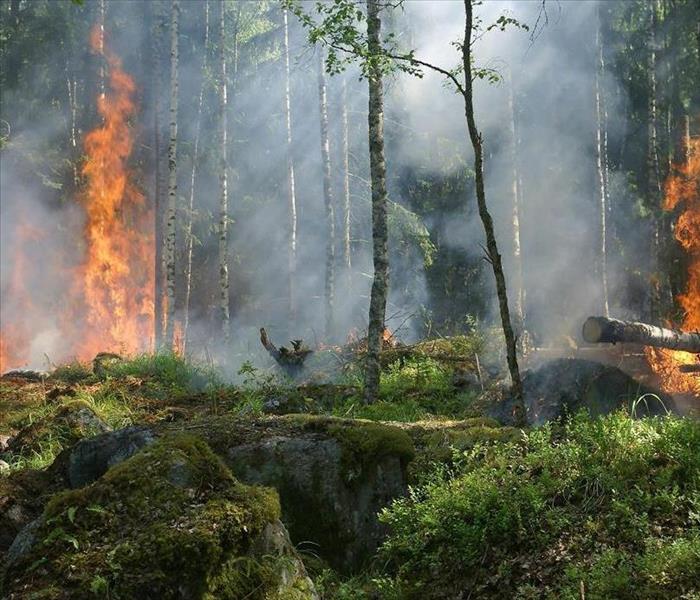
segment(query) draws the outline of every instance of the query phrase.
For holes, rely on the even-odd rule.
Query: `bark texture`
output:
[[[204,5],[205,17],[204,52],[202,68],[202,78],[198,97],[194,144],[193,151],[188,206],[184,231],[185,243],[185,259],[183,313],[182,352],[186,351],[189,322],[189,315],[191,291],[192,264],[194,240],[192,233],[195,208],[195,189],[198,164],[204,94],[206,83],[207,62],[209,50],[209,0],[205,0]]]
[[[513,74],[509,73],[509,84],[508,105],[510,116],[510,159],[512,171],[511,175],[512,207],[512,236],[514,275],[513,296],[515,300],[514,305],[514,316],[518,333],[522,341],[525,329],[524,302],[525,292],[524,292],[523,269],[521,247],[520,224],[521,209],[520,200],[521,196],[520,185],[520,177],[518,159],[518,137],[516,121]]]
[[[163,250],[164,239],[163,234],[163,208],[162,195],[163,191],[162,146],[162,105],[160,94],[162,87],[161,65],[163,25],[158,2],[151,2],[151,6],[154,29],[152,33],[153,48],[152,61],[152,71],[154,82],[153,100],[154,104],[154,151],[155,157],[154,180],[154,241],[155,245],[154,317],[154,343],[156,350],[162,346],[164,330],[163,292],[165,275],[164,271]]]
[[[602,92],[602,80],[604,73],[604,61],[599,6],[597,10],[596,46],[597,62],[594,87],[596,116],[596,163],[600,229],[599,236],[599,259],[598,264],[601,287],[602,307],[604,316],[609,316],[608,278],[607,255],[607,219],[608,199],[606,168],[607,164],[605,122]]]
[[[517,359],[516,342],[509,308],[506,283],[502,263],[495,235],[493,222],[486,203],[484,183],[482,137],[476,126],[473,104],[472,75],[471,39],[473,24],[473,12],[471,0],[464,0],[466,16],[464,38],[462,48],[463,67],[465,80],[464,87],[465,113],[470,139],[474,152],[474,165],[477,201],[479,213],[485,232],[488,257],[494,272],[501,319],[506,345],[507,360],[512,383],[512,394],[514,401],[514,422],[520,426],[526,424],[522,383]]]
[[[219,236],[219,268],[220,316],[223,339],[228,341],[229,331],[229,284],[228,261],[228,181],[227,172],[228,168],[227,151],[227,86],[225,40],[225,0],[219,0],[219,29],[219,130],[220,155],[219,164],[220,187],[218,232]]]
[[[165,257],[166,265],[166,292],[167,308],[165,338],[165,343],[173,348],[175,315],[175,246],[176,224],[177,184],[177,141],[178,125],[177,121],[178,101],[178,37],[179,15],[179,0],[171,0],[170,59],[170,114],[168,156],[168,203],[167,207]]]
[[[342,241],[343,253],[343,264],[347,272],[346,274],[348,282],[348,292],[351,288],[351,271],[352,267],[351,252],[351,206],[349,176],[349,143],[348,120],[347,97],[347,81],[345,77],[342,83],[341,100],[342,153],[343,169],[343,237]]]
[[[293,146],[292,141],[291,98],[289,44],[288,19],[288,10],[283,8],[284,32],[283,48],[285,64],[285,105],[286,139],[287,185],[288,229],[288,297],[290,322],[294,320],[297,312],[296,293],[294,283],[296,278],[297,250],[297,215],[294,164],[292,150]]]
[[[657,42],[656,32],[657,22],[658,0],[653,0],[648,4],[649,16],[649,33],[647,42],[648,60],[647,64],[648,82],[647,121],[647,193],[652,212],[652,230],[650,256],[650,283],[649,316],[651,320],[657,320],[660,316],[660,307],[661,297],[659,281],[659,263],[661,240],[661,219],[659,215],[661,198],[661,182],[658,151],[657,112],[656,48]]]
[[[626,342],[695,353],[700,353],[700,333],[667,329],[640,322],[625,321],[603,317],[589,317],[584,324],[582,332],[584,340],[590,343],[615,343]]]
[[[378,395],[380,374],[380,364],[379,357],[381,349],[388,289],[389,268],[388,259],[387,197],[386,182],[386,168],[384,152],[383,117],[383,79],[381,69],[376,62],[371,62],[368,79],[369,91],[368,118],[372,211],[372,229],[374,274],[370,300],[368,334],[368,344],[365,368],[364,400],[367,404],[375,401]],[[368,48],[370,56],[378,56],[380,49],[380,38],[381,22],[379,16],[379,0],[367,0],[367,24]]]
[[[325,331],[326,339],[331,340],[334,334],[335,272],[335,210],[332,187],[327,96],[327,89],[323,53],[320,49],[318,63],[318,81],[320,120],[321,148],[322,160],[324,200],[326,223],[326,256],[324,290],[325,304]]]

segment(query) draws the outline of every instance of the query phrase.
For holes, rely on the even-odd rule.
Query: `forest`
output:
[[[700,599],[700,2],[693,0],[0,0],[0,599],[399,600],[541,599],[604,600]]]

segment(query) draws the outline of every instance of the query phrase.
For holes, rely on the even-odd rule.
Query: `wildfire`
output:
[[[109,67],[109,86],[105,94],[98,96],[98,112],[104,122],[85,136],[84,145],[87,158],[82,169],[87,185],[81,200],[86,212],[85,234],[86,256],[79,283],[85,306],[86,327],[77,352],[78,356],[91,357],[100,351],[109,350],[131,353],[143,350],[153,337],[154,297],[152,283],[154,279],[153,240],[151,235],[153,215],[148,209],[144,197],[131,182],[127,163],[133,147],[133,139],[128,120],[135,114],[135,85],[133,80],[122,68],[120,59],[104,47],[99,27],[94,27],[90,40],[92,50],[103,55]]]
[[[669,176],[665,186],[664,209],[670,211],[678,208],[682,211],[678,218],[674,233],[677,240],[688,254],[690,261],[686,291],[677,298],[685,314],[681,328],[690,331],[700,331],[700,138],[691,138],[688,142],[688,159]],[[700,396],[700,377],[680,372],[677,367],[692,362],[694,356],[685,352],[660,349],[648,349],[647,356],[651,366],[661,378],[664,389],[672,393],[691,393]]]
[[[102,122],[85,136],[83,144],[86,158],[81,171],[86,186],[77,199],[84,211],[83,236],[77,240],[79,253],[67,245],[58,248],[57,256],[48,256],[54,270],[58,269],[60,283],[33,285],[43,275],[32,253],[46,230],[28,228],[19,218],[13,232],[11,272],[7,282],[3,283],[3,320],[0,335],[0,371],[27,365],[32,359],[32,345],[42,345],[50,332],[57,344],[52,350],[52,360],[78,359],[87,361],[102,351],[132,353],[147,350],[154,339],[154,265],[153,214],[127,166],[134,144],[130,122],[136,115],[135,82],[122,68],[121,60],[105,46],[101,28],[95,26],[90,37],[90,48],[104,59],[106,81],[97,98],[97,110]],[[46,300],[46,290],[39,299],[40,305],[33,305],[30,290],[45,289],[47,285],[54,285]]]

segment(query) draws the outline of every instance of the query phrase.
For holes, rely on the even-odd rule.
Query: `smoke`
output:
[[[336,207],[336,260],[335,335],[326,340],[323,296],[326,242],[316,59],[299,24],[290,16],[292,132],[298,219],[297,271],[294,280],[299,311],[290,322],[287,302],[288,230],[283,62],[281,58],[281,12],[276,5],[265,2],[227,3],[227,21],[238,23],[238,42],[227,49],[229,61],[230,254],[232,346],[223,349],[218,324],[218,274],[217,235],[219,189],[216,78],[218,43],[218,4],[210,4],[210,51],[203,71],[204,2],[181,3],[178,198],[183,207],[189,194],[200,84],[205,90],[194,207],[194,267],[188,352],[201,357],[218,351],[234,372],[242,360],[259,358],[258,327],[265,326],[276,343],[302,337],[312,346],[319,342],[342,342],[350,329],[366,329],[372,271],[366,85],[354,67],[344,75],[348,90],[352,253],[353,271],[348,275],[341,266],[342,201],[340,97],[341,77],[328,77],[333,189]],[[594,97],[596,2],[547,3],[551,19],[535,39],[515,28],[487,33],[475,46],[477,64],[499,70],[506,80],[498,85],[476,83],[476,118],[486,143],[487,200],[493,212],[509,282],[513,281],[509,86],[513,81],[518,139],[518,166],[522,181],[521,229],[527,325],[544,341],[576,331],[585,314],[600,311],[599,277],[595,267],[599,236],[595,183],[595,114]],[[29,348],[18,365],[39,366],[44,352],[57,362],[71,358],[73,349],[53,316],[68,290],[66,269],[81,257],[84,219],[65,161],[80,153],[70,149],[70,109],[63,75],[46,88],[49,46],[38,49],[38,67],[24,72],[20,88],[2,95],[2,118],[11,121],[12,133],[2,153],[1,207],[2,329],[6,344],[10,328],[25,329]],[[449,310],[496,322],[495,304],[481,306],[479,298],[494,298],[492,277],[481,258],[483,239],[468,171],[472,166],[462,101],[436,73],[426,71],[422,79],[399,73],[387,81],[385,125],[390,200],[412,211],[408,181],[418,173],[427,178],[455,178],[460,181],[453,206],[433,208],[421,216],[438,251],[467,257],[461,283],[472,302]],[[131,163],[136,180],[152,203],[154,191],[153,122],[155,97],[161,103],[166,120],[168,100],[167,25],[163,29],[163,58],[153,66],[154,30],[146,2],[107,2],[107,39],[138,85],[139,111],[133,126],[138,137]],[[400,336],[409,341],[424,331],[423,313],[439,309],[441,278],[424,267],[426,257],[417,244],[401,245],[399,219],[393,230],[389,328],[401,327]],[[464,19],[462,2],[406,1],[404,11],[390,18],[400,42],[423,59],[450,69],[459,64],[459,52],[449,43],[461,39]],[[87,1],[84,7],[48,7],[83,24],[73,29],[74,51],[66,52],[69,81],[75,68],[79,93],[78,129],[84,132],[95,126],[96,60],[88,53],[87,30],[96,18],[96,3]],[[537,20],[541,2],[488,2],[477,8],[486,25],[505,12],[531,26]],[[41,242],[22,245],[17,238],[22,218],[41,229]],[[25,119],[22,108],[27,98],[47,109],[43,120]],[[48,147],[55,153],[38,168],[28,164],[26,156]],[[178,258],[183,259],[182,227],[188,211],[178,212]],[[625,123],[618,103],[609,107],[610,124]],[[11,285],[19,270],[28,305]],[[60,189],[46,185],[52,169],[59,173]],[[609,97],[620,97],[614,81],[604,80]],[[620,267],[612,260],[609,273],[614,281]],[[155,89],[155,70],[160,70],[161,90]],[[624,125],[614,126],[610,137],[620,136]]]

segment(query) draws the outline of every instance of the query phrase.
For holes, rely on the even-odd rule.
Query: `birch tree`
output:
[[[328,114],[327,89],[323,49],[319,53],[317,64],[318,68],[318,84],[320,123],[321,155],[322,161],[324,201],[326,224],[326,253],[324,287],[325,313],[325,335],[328,340],[334,335],[335,274],[335,210],[332,187]]]
[[[295,292],[297,235],[297,217],[295,183],[294,164],[292,150],[293,146],[292,138],[291,103],[290,64],[289,45],[288,10],[283,7],[283,19],[284,27],[283,48],[285,68],[285,108],[286,142],[287,192],[288,224],[288,293],[289,315],[291,322],[296,316],[296,296]]]
[[[602,308],[604,316],[609,317],[607,250],[607,215],[608,203],[606,167],[607,163],[605,124],[601,79],[604,72],[604,61],[601,34],[600,7],[597,7],[596,13],[597,17],[596,38],[596,68],[594,80],[594,88],[596,119],[596,163],[599,223],[599,256],[598,267],[601,286]]]
[[[177,121],[178,99],[178,36],[179,0],[171,0],[170,57],[170,101],[169,118],[170,116],[168,155],[168,199],[165,236],[166,288],[167,313],[166,318],[165,343],[172,348],[174,339],[175,305],[175,247],[177,192],[177,141],[178,125]]]
[[[220,186],[218,231],[219,239],[218,249],[219,267],[220,316],[223,339],[227,341],[229,337],[229,284],[228,261],[228,181],[227,172],[228,168],[227,151],[227,66],[225,46],[225,0],[219,0],[219,46],[218,50],[219,68],[218,88],[219,104],[219,176]]]
[[[197,104],[197,111],[189,192],[189,197],[184,231],[185,243],[185,260],[183,314],[182,351],[184,353],[186,349],[189,324],[189,317],[191,294],[192,262],[193,256],[194,237],[192,233],[195,208],[195,197],[196,179],[199,157],[200,138],[202,126],[202,117],[209,48],[209,35],[210,31],[209,18],[209,0],[204,1],[205,26],[203,46],[202,75]]]
[[[342,170],[343,180],[343,208],[342,221],[343,225],[342,242],[343,254],[342,261],[346,271],[347,289],[350,290],[352,286],[351,232],[351,207],[349,174],[349,142],[348,121],[347,88],[347,79],[345,76],[342,81],[341,96],[342,158],[343,166]]]
[[[370,166],[372,211],[372,233],[374,274],[370,299],[367,354],[365,368],[364,399],[366,403],[372,402],[378,397],[380,377],[380,365],[379,356],[381,349],[388,292],[389,263],[388,258],[386,171],[384,151],[383,116],[383,86],[382,67],[379,59],[381,47],[380,37],[381,23],[379,12],[379,0],[367,0],[367,35],[369,56],[376,58],[370,61],[368,72],[369,95],[368,114]]]
[[[647,44],[647,75],[648,79],[647,116],[647,154],[646,159],[648,200],[651,206],[652,214],[652,230],[650,256],[650,274],[651,278],[650,287],[649,318],[653,321],[659,318],[660,291],[659,284],[660,232],[661,226],[659,214],[661,197],[661,188],[658,152],[657,113],[656,45],[657,41],[656,37],[658,4],[657,0],[653,0],[648,4],[649,16],[649,30]]]
[[[154,300],[154,344],[156,349],[160,348],[163,342],[164,330],[163,292],[165,276],[164,263],[163,212],[162,195],[163,189],[162,156],[162,104],[161,97],[162,81],[161,70],[163,25],[159,2],[154,1],[150,4],[153,24],[152,39],[152,71],[154,83],[153,95],[154,109],[153,113],[154,123],[153,138],[155,162],[154,175],[154,240],[155,246],[154,259],[155,263]]]

